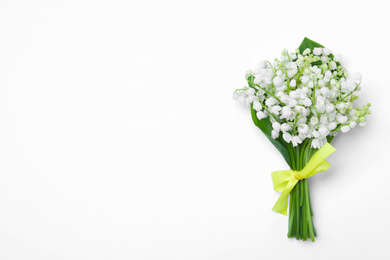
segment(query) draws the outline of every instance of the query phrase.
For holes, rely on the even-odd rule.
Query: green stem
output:
[[[290,193],[289,223],[288,238],[294,237],[299,240],[301,239],[305,241],[309,239],[313,242],[316,235],[316,231],[312,219],[313,213],[312,209],[308,179],[304,179],[299,181]],[[290,166],[292,170],[302,170],[312,156],[317,150],[310,148],[310,141],[307,140],[296,147],[288,146],[288,150],[291,160]]]
[[[352,94],[357,90],[361,83],[359,83],[355,88],[355,89],[341,99],[341,101],[344,101],[345,99],[346,98]]]
[[[306,199],[305,202],[302,207],[303,223],[302,222],[303,230],[303,241],[306,241],[307,239],[307,218],[308,218],[306,214],[305,214],[308,207],[307,203],[306,205]],[[300,180],[301,184],[305,184],[303,182],[306,180],[302,180],[301,182]],[[303,187],[306,185],[302,185]]]
[[[310,196],[308,190],[308,181],[306,178],[304,181],[306,196],[306,205],[308,205],[306,212],[306,214],[308,222],[309,232],[311,240],[314,242],[314,234],[313,227],[311,210],[310,203]]]
[[[300,215],[299,196],[299,183],[295,188],[295,198],[296,216],[296,238],[299,239],[299,234],[301,229],[300,228],[301,221],[300,220],[301,216]]]
[[[290,237],[294,236],[293,223],[294,218],[293,217],[289,217],[288,234],[288,238],[292,238]],[[291,207],[291,204],[294,199],[294,193],[292,193],[294,192],[290,193],[290,201],[289,216],[294,216],[295,214],[294,207]]]

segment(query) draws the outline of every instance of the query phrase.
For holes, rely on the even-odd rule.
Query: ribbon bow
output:
[[[317,173],[326,171],[330,167],[330,163],[324,160],[331,154],[337,150],[328,143],[327,143],[315,153],[306,165],[301,171],[288,170],[280,171],[276,171],[272,172],[272,179],[275,191],[282,192],[281,196],[279,198],[275,204],[273,210],[282,214],[287,215],[288,195],[294,187],[298,182],[300,180],[311,177]]]

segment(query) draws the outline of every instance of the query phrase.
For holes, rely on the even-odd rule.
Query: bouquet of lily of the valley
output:
[[[349,75],[345,68],[340,64],[341,55],[333,54],[330,50],[315,42],[305,38],[299,48],[294,52],[283,51],[280,58],[273,61],[261,61],[253,71],[249,70],[246,74],[247,86],[234,92],[233,97],[246,106],[250,108],[253,121],[280,152],[291,169],[271,173],[275,191],[282,192],[272,210],[285,215],[289,214],[288,227],[288,237],[294,237],[305,240],[310,239],[314,241],[316,230],[312,219],[313,213],[310,197],[308,178],[319,172],[326,171],[331,165],[324,159],[336,150],[330,144],[333,139],[338,132],[346,133],[357,125],[364,126],[366,122],[366,115],[370,114],[370,103],[359,108],[354,106],[353,102],[359,98],[356,94],[361,88],[361,74]],[[288,196],[290,201],[288,210]]]

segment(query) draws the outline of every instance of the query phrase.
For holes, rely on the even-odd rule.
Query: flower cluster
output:
[[[353,106],[353,102],[359,98],[355,93],[361,89],[361,73],[349,75],[345,68],[340,65],[341,55],[333,55],[328,48],[315,48],[311,51],[308,47],[302,54],[298,49],[291,54],[285,49],[279,59],[275,59],[273,63],[266,61],[259,62],[258,67],[245,73],[249,86],[236,90],[232,96],[241,103],[255,110],[258,119],[268,118],[272,124],[272,139],[283,138],[285,142],[290,143],[295,147],[307,138],[311,138],[311,148],[321,148],[327,141],[327,136],[334,136],[338,131],[347,132],[358,124],[363,127],[366,123],[366,116],[371,113],[369,103],[360,108]]]

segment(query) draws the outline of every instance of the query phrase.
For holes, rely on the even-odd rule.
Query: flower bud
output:
[[[292,79],[289,84],[291,87],[295,87],[296,85],[296,80],[294,79]]]
[[[311,53],[311,52],[310,48],[306,48],[302,54],[305,56]]]

